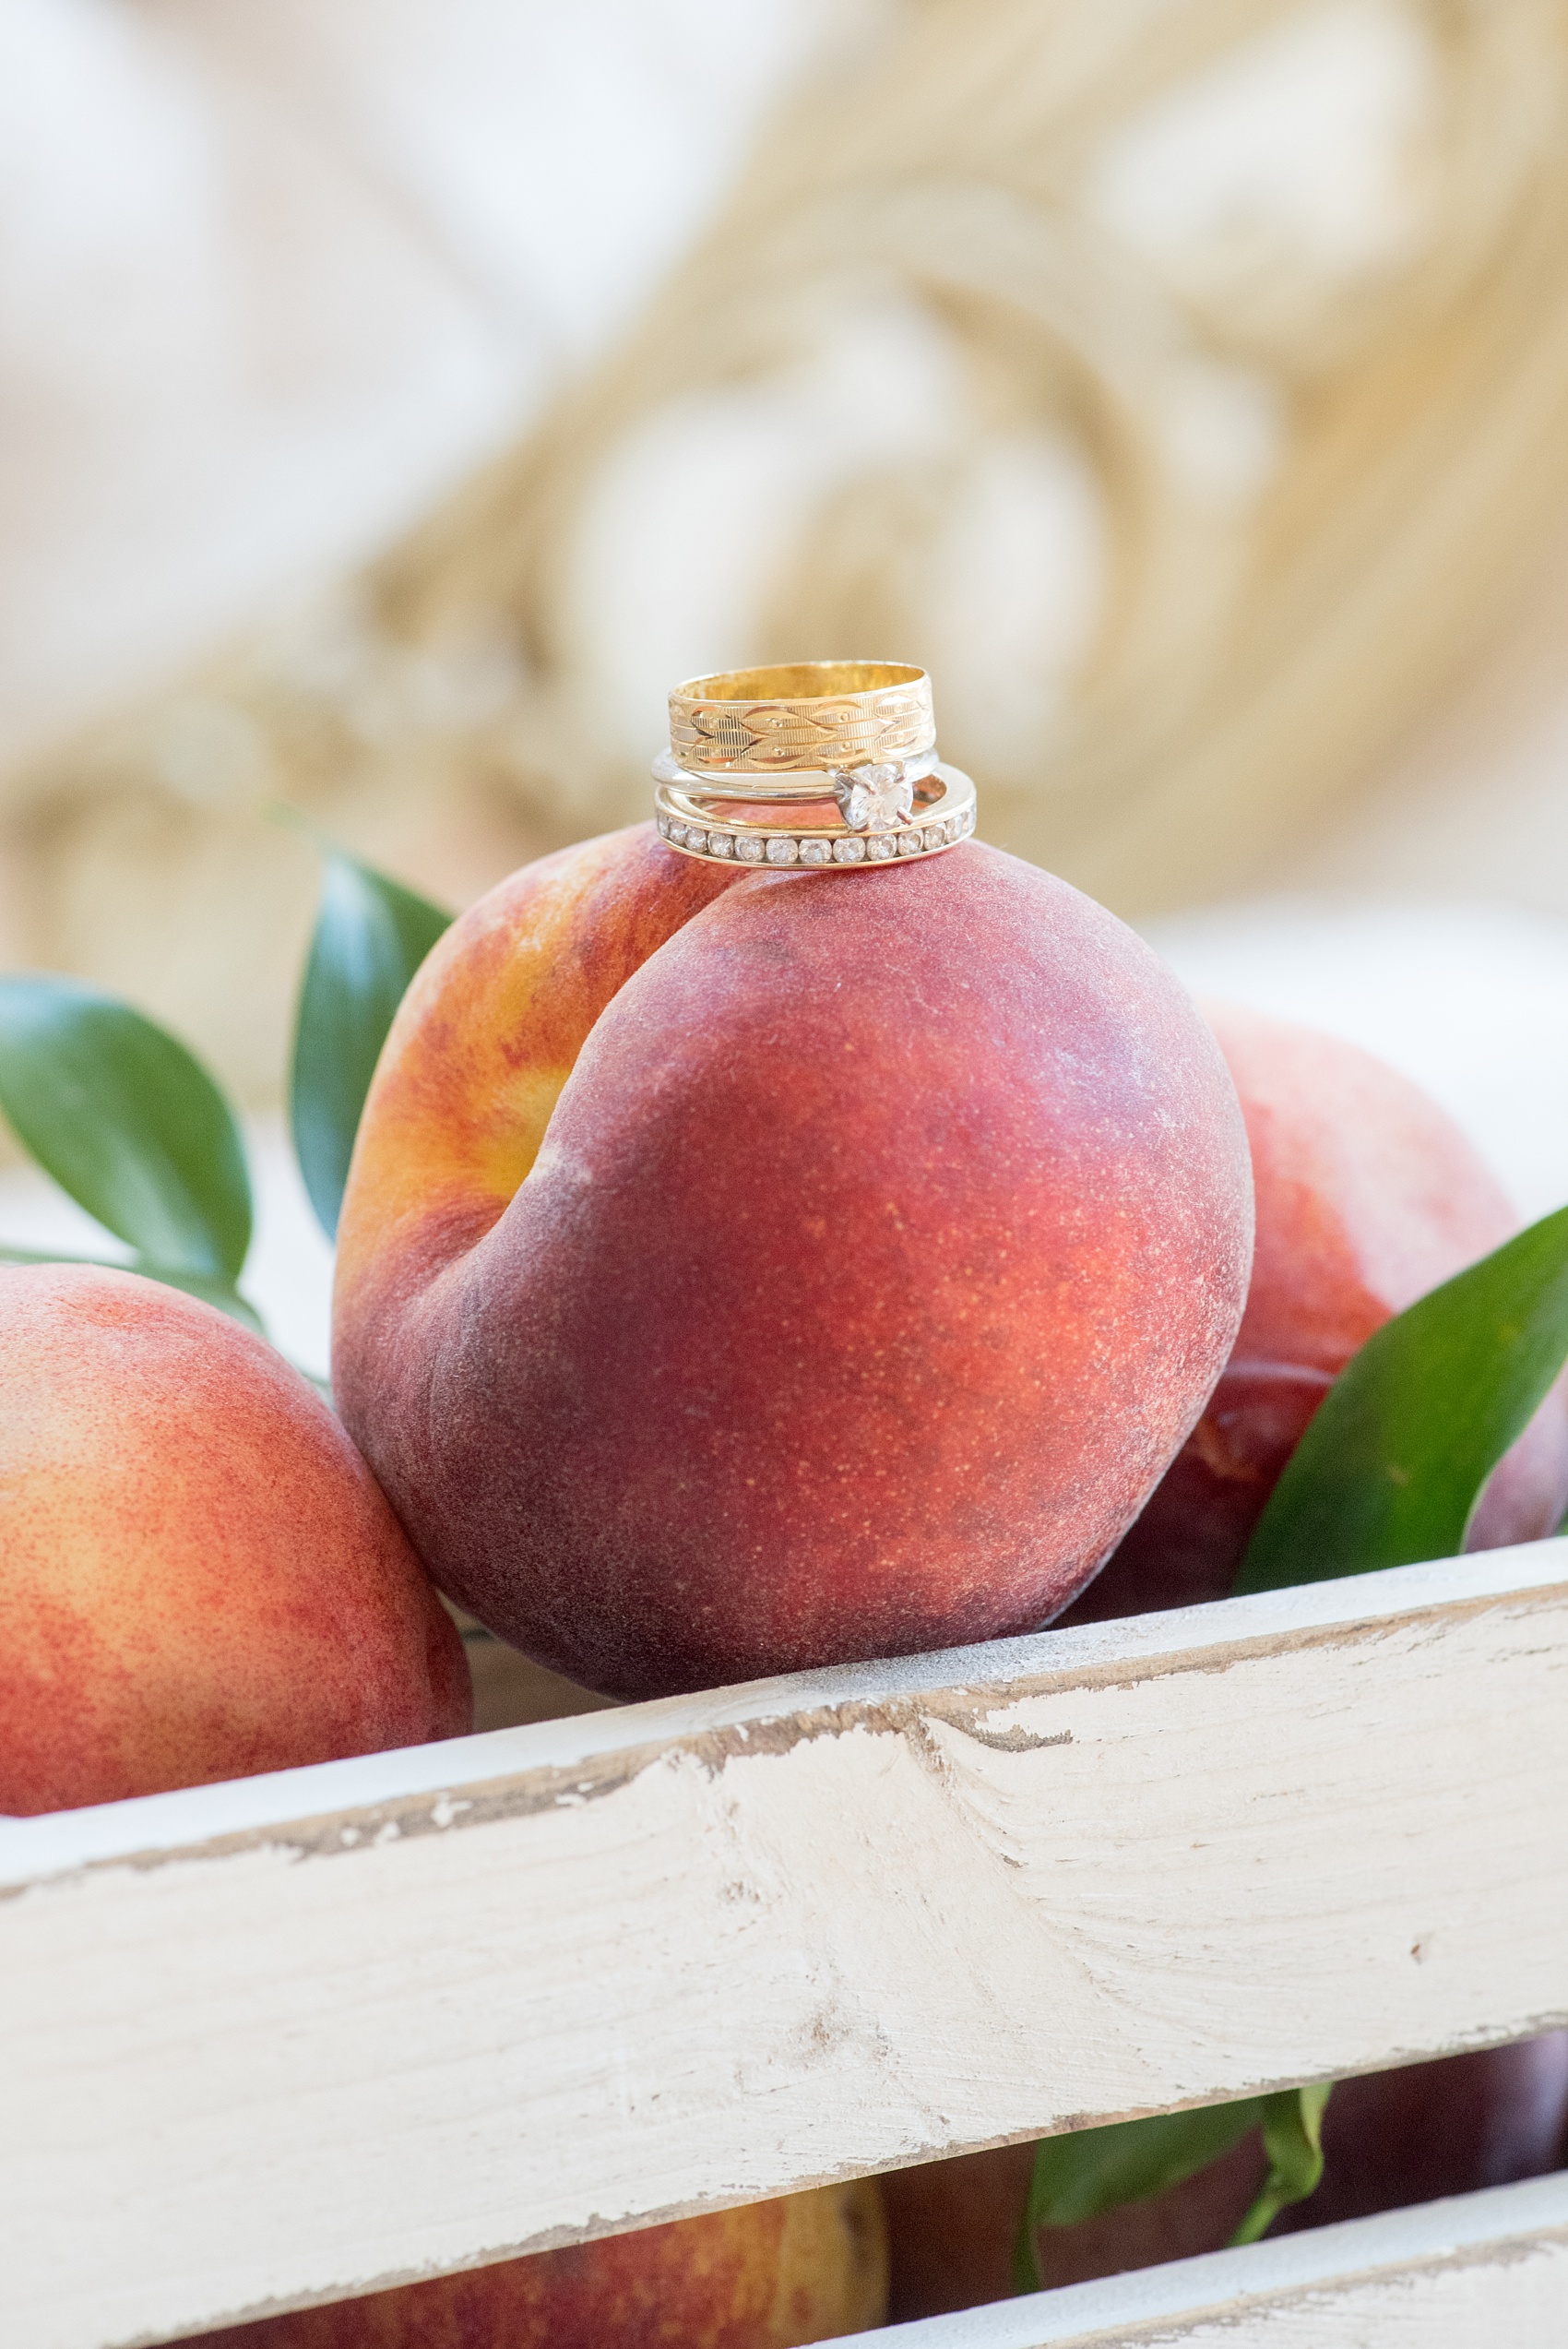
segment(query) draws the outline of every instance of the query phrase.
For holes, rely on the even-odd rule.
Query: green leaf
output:
[[[268,1335],[255,1309],[228,1283],[137,1259],[126,1265],[115,1259],[24,1248],[0,1242],[0,1265],[25,1266],[61,1264],[84,1264],[134,1273],[163,1282],[212,1305],[262,1337]]]
[[[1014,2287],[1020,2293],[1043,2289],[1036,2235],[1040,2226],[1067,2225],[1157,2195],[1185,2181],[1226,2154],[1253,2130],[1261,2128],[1269,2168],[1263,2187],[1231,2240],[1237,2244],[1257,2240],[1283,2208],[1313,2192],[1322,2175],[1321,2127],[1332,2083],[1319,2084],[1052,2137],[1039,2142],[1014,2256]]]
[[[1459,1554],[1476,1501],[1492,1469],[1526,1428],[1568,1356],[1568,1207],[1540,1220],[1387,1323],[1369,1339],[1331,1388],[1281,1474],[1256,1527],[1236,1581],[1238,1593],[1265,1591]]]
[[[53,1178],[97,1221],[168,1272],[193,1274],[232,1284],[244,1265],[253,1227],[251,1194],[244,1149],[233,1115],[215,1082],[184,1045],[131,1007],[77,981],[43,972],[0,975],[0,1104],[21,1142]]]
[[[299,1003],[291,1075],[291,1124],[295,1149],[312,1206],[329,1238],[335,1236],[354,1137],[382,1044],[410,980],[453,917],[364,864],[330,850],[326,853],[321,900]]]
[[[1042,2140],[1036,2148],[1034,2170],[1014,2255],[1015,2289],[1023,2292],[1042,2289],[1035,2231],[1042,2225],[1066,2225],[1161,2192],[1206,2168],[1263,2123],[1270,2098],[1253,2098],[1070,2132]]]
[[[1263,2140],[1270,2168],[1263,2186],[1230,2241],[1238,2246],[1258,2241],[1281,2211],[1314,2191],[1323,2175],[1322,2126],[1333,2082],[1318,2082],[1264,2098]]]

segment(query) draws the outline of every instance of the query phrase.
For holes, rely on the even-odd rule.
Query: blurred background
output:
[[[461,903],[532,853],[644,814],[669,685],[695,672],[773,658],[889,656],[932,669],[944,753],[976,773],[985,836],[1059,871],[1146,929],[1194,984],[1326,1024],[1384,1052],[1448,1102],[1529,1214],[1568,1198],[1568,0],[0,0],[0,963],[67,969],[126,995],[196,1045],[259,1120],[264,1216],[253,1286],[296,1353],[324,1363],[327,1259],[277,1136],[292,1004],[316,887],[310,846],[267,813],[281,800],[425,894]],[[18,1164],[0,1174],[4,1236],[70,1246],[71,1212]]]

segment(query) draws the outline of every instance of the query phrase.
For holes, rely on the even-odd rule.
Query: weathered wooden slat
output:
[[[1146,1619],[634,1709],[0,1830],[0,2275],[6,2349],[106,2349],[925,2155],[1512,2036],[1568,2020],[1568,1546],[1560,1543]]]
[[[1568,2335],[1568,2175],[1561,2175],[974,2310],[844,2338],[837,2349],[1560,2349]]]

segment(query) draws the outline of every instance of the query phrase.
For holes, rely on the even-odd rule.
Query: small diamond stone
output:
[[[922,847],[928,851],[944,847],[946,843],[946,831],[944,823],[924,828],[921,836]]]
[[[769,839],[766,845],[766,859],[771,864],[782,866],[793,864],[797,858],[797,848],[794,840],[782,836],[776,836]]]
[[[733,836],[722,831],[710,831],[708,838],[708,851],[710,854],[720,857],[728,857],[732,853],[734,847]]]
[[[872,837],[866,843],[866,853],[871,860],[881,861],[893,858],[897,853],[896,840],[889,833]]]
[[[833,854],[836,861],[842,864],[850,864],[863,860],[866,852],[865,843],[858,838],[853,836],[836,841],[833,845]]]
[[[911,855],[919,853],[921,846],[921,835],[918,830],[905,830],[897,835],[897,851],[900,855]]]
[[[764,845],[761,840],[753,836],[739,836],[736,841],[735,853],[737,860],[749,864],[761,863],[764,855]]]
[[[822,866],[830,862],[832,852],[831,842],[822,839],[807,839],[801,843],[799,853],[801,864],[814,866]]]
[[[706,829],[688,826],[684,831],[683,838],[688,848],[700,851],[705,850],[707,844],[707,835]]]
[[[657,829],[661,837],[668,840],[671,837],[672,827],[671,819],[661,814],[657,818]]]
[[[834,779],[835,795],[846,823],[852,831],[881,833],[909,818],[913,804],[913,787],[901,762],[868,765],[852,770],[837,772]]]

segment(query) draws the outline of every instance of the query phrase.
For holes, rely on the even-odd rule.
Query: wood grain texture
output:
[[[987,2142],[1455,2049],[1568,2021],[1568,1545],[1555,1543],[1158,1616],[665,1702],[0,1828],[0,2273],[6,2349],[122,2349],[259,2312]]]
[[[1560,2349],[1568,2332],[1568,2175],[1561,2175],[985,2307],[845,2338],[844,2349],[1476,2349],[1491,2341],[1512,2349]]]

